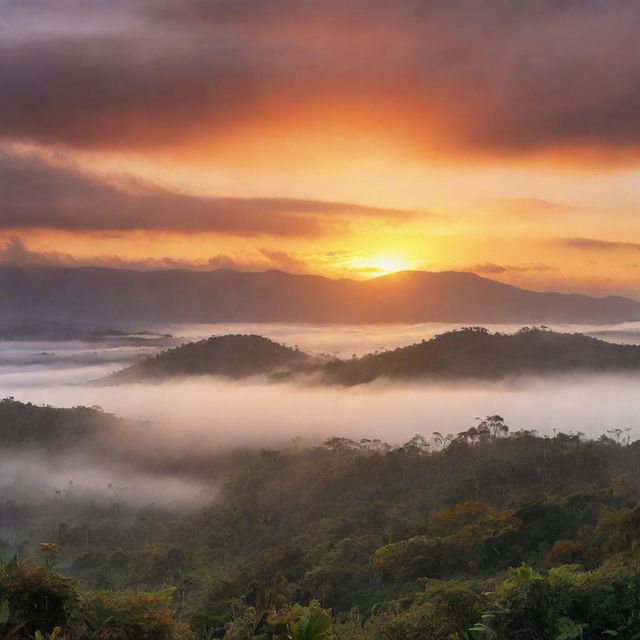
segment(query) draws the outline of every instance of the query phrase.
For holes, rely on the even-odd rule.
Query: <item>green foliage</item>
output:
[[[128,590],[117,592],[100,592],[82,591],[71,581],[54,572],[50,567],[23,562],[0,563],[0,638],[7,640],[188,640],[195,637],[185,624],[177,621],[171,607],[171,590],[150,593]]]
[[[332,620],[331,614],[319,606],[317,602],[313,602],[308,606],[294,605],[271,615],[266,621],[278,637],[284,640],[328,640],[331,634]]]
[[[103,638],[116,637],[123,640],[188,640],[194,636],[185,624],[176,621],[171,605],[171,590],[149,593],[126,590],[121,592],[104,591],[83,593],[73,613],[73,622],[86,630],[89,638]]]
[[[640,629],[640,446],[607,436],[593,442],[573,433],[540,438],[532,431],[509,431],[502,417],[492,414],[456,435],[435,434],[431,440],[418,435],[397,448],[379,441],[334,437],[321,446],[305,447],[299,442],[278,450],[233,452],[219,456],[211,466],[193,470],[217,482],[216,500],[192,512],[169,512],[149,507],[137,510],[117,504],[78,503],[60,498],[34,505],[8,500],[0,502],[0,534],[8,551],[34,555],[41,564],[24,561],[0,564],[0,638],[10,640],[158,640],[199,639],[376,640],[567,640],[636,639]],[[20,424],[34,416],[40,430],[52,421],[60,434],[83,428],[78,414],[8,401],[1,410]],[[100,425],[109,425],[110,416],[90,410],[86,415]]]
[[[13,561],[9,563],[0,563],[0,599],[5,627],[16,628],[32,634],[41,629],[51,630],[55,627],[65,625],[68,619],[68,611],[78,597],[72,583],[47,567],[26,562]]]

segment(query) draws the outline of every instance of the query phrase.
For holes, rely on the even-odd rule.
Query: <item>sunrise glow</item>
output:
[[[370,269],[380,275],[384,275],[410,269],[411,265],[408,261],[400,257],[394,256],[382,256],[378,257],[374,257],[369,260],[364,260],[370,267]]]
[[[0,265],[99,266],[127,269],[278,270],[360,280],[403,270],[468,271],[523,288],[638,297],[640,228],[637,222],[640,145],[637,111],[625,88],[637,84],[638,69],[628,63],[640,54],[640,39],[633,34],[636,15],[631,5],[615,11],[591,2],[569,4],[562,12],[544,4],[486,2],[459,12],[452,4],[415,3],[405,12],[397,3],[374,0],[365,12],[355,3],[266,1],[250,11],[223,0],[180,3],[163,0],[161,10],[145,2],[137,9],[98,3],[85,13],[64,2],[54,10],[39,1],[23,11],[10,9],[2,16],[9,38],[3,45],[11,62],[0,75],[0,89],[21,99],[5,101],[0,109],[0,172],[7,177],[0,217]]]
[[[0,0],[0,640],[247,640],[640,639],[640,118],[640,0]]]

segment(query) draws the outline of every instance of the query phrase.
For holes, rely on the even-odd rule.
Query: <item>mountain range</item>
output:
[[[279,271],[245,272],[226,269],[204,272],[186,270],[138,271],[88,267],[78,268],[44,267],[1,267],[0,272],[0,323],[43,321],[129,328],[156,323],[279,322],[345,323],[408,323],[431,322],[494,323],[613,323],[640,319],[640,302],[616,296],[600,298],[583,295],[530,291],[465,272],[404,271],[364,281],[344,279],[337,280],[311,275],[295,275]]]

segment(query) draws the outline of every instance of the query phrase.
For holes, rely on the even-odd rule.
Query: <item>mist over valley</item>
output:
[[[640,26],[638,3],[620,0],[142,0],[0,0],[0,640],[640,640]]]

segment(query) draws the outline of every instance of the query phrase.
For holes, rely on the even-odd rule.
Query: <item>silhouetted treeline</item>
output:
[[[0,399],[0,446],[5,449],[44,449],[63,453],[68,451],[91,437],[114,430],[122,426],[123,421],[111,414],[105,413],[98,407],[57,408],[19,402],[11,397]]]
[[[525,375],[583,372],[626,372],[632,370],[640,371],[640,346],[614,344],[578,333],[571,334],[554,332],[544,328],[524,328],[514,334],[492,333],[482,327],[470,327],[445,333],[427,341],[397,349],[350,360],[330,362],[325,365],[324,381],[350,385],[361,384],[383,377],[394,379],[409,379],[426,378],[438,380],[466,379],[493,380]]]
[[[284,346],[261,336],[229,335],[214,337],[166,351],[109,377],[106,382],[113,383],[168,379],[179,376],[216,375],[239,378],[266,373],[272,381],[304,379],[320,381],[325,384],[358,385],[378,379],[451,381],[468,379],[489,381],[528,375],[640,371],[640,346],[611,343],[578,333],[558,333],[543,327],[524,328],[514,334],[492,333],[481,327],[469,327],[451,331],[409,346],[346,360],[334,358],[313,358],[297,349]]]

